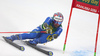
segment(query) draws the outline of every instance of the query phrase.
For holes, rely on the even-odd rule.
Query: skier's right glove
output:
[[[48,29],[48,24],[47,23],[43,23],[42,28],[43,26],[44,31],[46,29]]]
[[[47,23],[43,23],[43,29],[45,29],[47,34],[52,34],[52,29],[50,29]]]

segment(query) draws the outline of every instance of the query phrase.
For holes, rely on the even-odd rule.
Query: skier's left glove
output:
[[[58,38],[58,34],[54,34],[51,36],[55,39],[57,39]]]
[[[49,35],[47,38],[48,41],[53,41],[51,40],[57,39],[58,35],[59,34],[52,34],[54,35]]]
[[[51,41],[55,39],[51,36],[53,35],[49,35],[47,38],[48,41]]]

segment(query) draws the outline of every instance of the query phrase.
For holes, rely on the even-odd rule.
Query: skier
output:
[[[31,39],[34,39],[32,40],[27,41],[31,44],[36,45],[39,43],[42,43],[40,44],[44,43],[49,42],[53,40],[58,38],[58,37],[61,33],[63,29],[62,30],[62,25],[61,25],[63,21],[63,15],[59,12],[55,13],[54,13],[53,17],[47,17],[43,24],[37,27],[37,28],[31,31],[34,32],[35,31],[37,33],[25,33],[13,35],[9,37],[6,37],[6,39],[8,39],[12,41],[17,40]],[[46,31],[46,33],[39,33],[36,31]]]

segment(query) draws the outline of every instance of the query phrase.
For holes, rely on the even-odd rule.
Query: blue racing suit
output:
[[[47,34],[47,33],[23,33],[23,34],[18,34],[19,35],[19,39],[25,40],[24,39],[34,39],[32,41],[35,41],[36,43],[45,43],[54,40],[54,38],[52,38],[53,39],[49,38],[50,36],[53,36],[55,34],[59,35],[57,37],[61,34],[62,31],[62,26],[61,25],[59,27],[55,28],[53,24],[52,17],[48,17],[46,19],[42,25],[38,26],[36,29],[32,30],[34,32],[34,31],[46,31],[46,30],[43,25],[44,23],[47,23],[49,28],[52,29],[52,34],[49,33]],[[17,38],[15,40],[17,40]],[[51,40],[50,39],[51,39]]]

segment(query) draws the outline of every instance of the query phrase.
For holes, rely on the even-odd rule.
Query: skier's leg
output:
[[[49,42],[55,39],[52,37],[52,34],[42,34],[40,38],[39,37],[39,42],[37,42],[42,44],[43,43]]]
[[[37,45],[39,43],[45,43],[53,40],[52,35],[50,34],[42,34],[40,37],[35,39],[31,41],[28,42],[34,45]]]
[[[30,40],[29,43],[35,45],[37,45],[39,41],[39,38],[35,38],[37,39]]]
[[[13,40],[11,41],[18,40],[29,39],[33,39],[39,36],[40,36],[41,33],[22,33],[24,34],[20,34],[9,36],[11,37],[5,37],[8,39]],[[38,27],[35,29],[31,31],[41,31],[41,29],[42,28]]]

